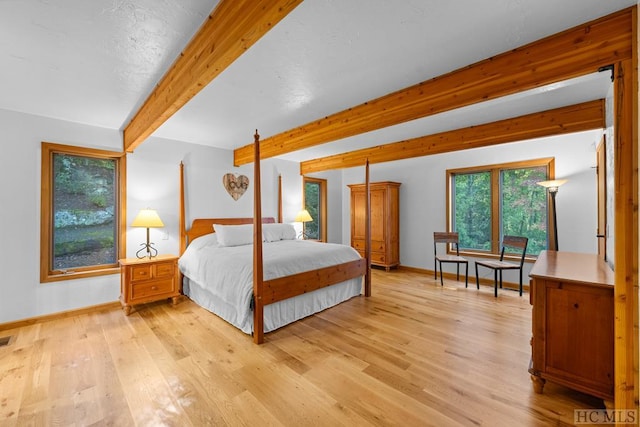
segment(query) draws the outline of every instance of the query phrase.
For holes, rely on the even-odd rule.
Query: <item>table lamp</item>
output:
[[[141,259],[146,257],[151,258],[157,256],[158,251],[153,247],[153,243],[150,242],[149,228],[156,228],[165,227],[156,210],[152,209],[142,209],[135,218],[131,224],[132,227],[142,227],[146,228],[146,243],[141,244],[142,248],[136,252],[136,257]],[[147,253],[141,255],[143,251]]]
[[[303,230],[300,235],[303,239],[305,238],[304,227],[304,223],[307,222],[313,221],[313,219],[309,213],[308,210],[304,209],[300,211],[299,211],[294,220],[294,222],[302,222],[303,224]]]

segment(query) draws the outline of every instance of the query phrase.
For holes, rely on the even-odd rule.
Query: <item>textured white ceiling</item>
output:
[[[456,69],[634,4],[636,0],[462,0],[445,2],[436,0],[306,0],[184,107],[155,132],[155,136],[231,149],[251,143],[255,128],[265,138],[341,110]],[[8,109],[122,130],[176,57],[218,2],[214,0],[0,0],[0,108]],[[293,160],[300,160],[491,121],[605,96],[608,85],[608,75],[582,77],[556,90],[538,90],[361,135],[283,157]]]
[[[110,128],[119,129],[142,103],[218,2],[212,0],[0,0],[0,108]]]

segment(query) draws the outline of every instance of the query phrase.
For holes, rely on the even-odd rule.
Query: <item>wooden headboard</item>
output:
[[[186,229],[185,190],[184,163],[180,162],[180,184],[179,191],[180,195],[179,216],[180,244],[180,256],[184,253],[188,244],[198,237],[215,232],[213,229],[213,224],[235,225],[248,224],[253,224],[253,218],[200,218],[194,219],[189,230]],[[278,188],[278,223],[282,222],[282,198],[281,177],[279,177]],[[262,223],[276,223],[274,217],[262,217]]]
[[[193,220],[190,230],[186,230],[187,244],[188,244],[198,237],[215,232],[214,231],[213,224],[233,225],[249,224],[253,224],[253,218],[198,218]],[[262,223],[275,223],[275,219],[272,217],[262,217]]]

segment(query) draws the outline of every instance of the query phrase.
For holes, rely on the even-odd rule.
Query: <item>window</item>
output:
[[[46,282],[115,273],[119,272],[118,259],[124,257],[124,228],[123,219],[125,172],[125,158],[123,153],[54,144],[42,142],[41,207],[41,282]]]
[[[537,182],[552,179],[554,165],[552,157],[529,161],[452,170],[447,170],[448,219],[451,230],[459,232],[460,250],[468,253],[499,254],[502,235],[524,236],[529,238],[527,255],[536,256],[549,245],[548,197],[545,188],[537,185]]]
[[[310,214],[313,220],[309,222],[303,223],[303,231],[307,239],[313,239],[327,242],[327,229],[326,225],[327,211],[327,207],[326,180],[320,179],[303,177],[303,204]]]

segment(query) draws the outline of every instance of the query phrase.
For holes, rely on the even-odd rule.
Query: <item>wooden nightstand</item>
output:
[[[133,305],[171,298],[174,305],[178,302],[181,291],[177,262],[179,257],[174,255],[161,255],[148,259],[128,258],[119,260],[121,267],[121,290],[120,301],[126,315],[130,314]]]

